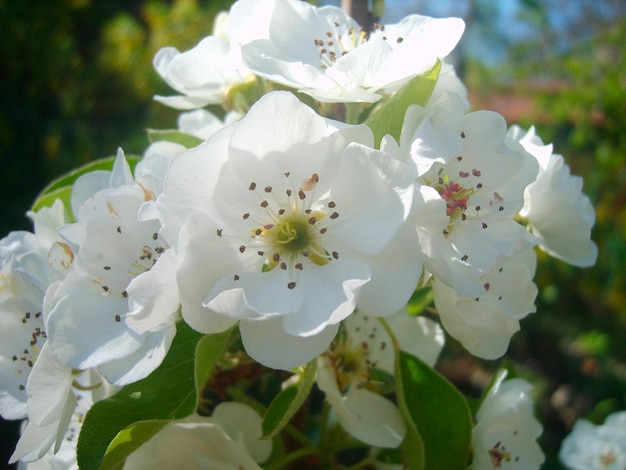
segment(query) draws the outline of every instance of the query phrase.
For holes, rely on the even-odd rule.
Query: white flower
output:
[[[512,379],[505,381],[506,370],[501,370],[479,409],[476,415],[476,424],[472,433],[473,446],[474,450],[472,466],[472,470],[490,470],[496,468],[524,470],[538,469],[544,460],[544,455],[536,441],[542,430],[540,423],[533,417],[533,401],[530,395],[531,385],[523,379]]]
[[[538,170],[536,161],[516,142],[506,137],[506,123],[498,113],[481,111],[461,115],[462,104],[450,106],[437,106],[431,110],[415,107],[409,110],[403,128],[400,148],[408,150],[418,176],[417,181],[436,190],[440,198],[428,197],[425,219],[414,217],[426,266],[442,282],[455,289],[461,297],[482,295],[483,287],[480,277],[508,258],[533,246],[537,240],[513,219],[522,207],[524,188],[535,179]]]
[[[222,12],[215,19],[213,35],[204,38],[192,49],[183,53],[172,47],[161,48],[154,57],[153,64],[156,70],[166,83],[182,95],[172,96],[155,96],[155,100],[170,107],[186,110],[200,108],[210,104],[221,104],[224,95],[231,86],[243,83],[252,75],[242,61],[240,43],[232,40],[233,31],[240,40],[246,40],[246,35],[252,35],[256,38],[267,37],[269,22],[266,18],[271,11],[271,3],[259,2],[246,2],[245,8],[240,8],[235,22],[229,14]]]
[[[570,170],[561,155],[552,153],[552,145],[544,145],[542,141],[535,133],[534,126],[526,132],[514,125],[509,131],[510,136],[521,143],[524,147],[539,162],[539,173],[536,180],[527,187],[524,194],[524,206],[519,214],[529,222],[532,233],[540,240],[539,246],[550,255],[576,266],[589,267],[595,263],[598,252],[596,244],[590,239],[592,227],[595,221],[595,213],[589,198],[581,192],[583,181],[581,177],[570,175]]]
[[[395,25],[377,26],[369,35],[351,18],[339,8],[329,6],[318,8],[298,0],[281,0],[276,2],[270,20],[269,37],[258,38],[242,46],[244,62],[255,74],[307,94],[322,102],[376,102],[382,95],[392,93],[412,77],[424,72],[434,65],[437,59],[447,56],[457,44],[464,30],[464,22],[458,18],[437,19],[412,14]],[[239,8],[232,11],[232,21],[236,22]]]
[[[622,470],[626,468],[626,411],[610,414],[603,425],[597,426],[586,420],[581,419],[576,422],[572,431],[563,441],[559,454],[559,460],[570,470]]]
[[[53,306],[47,319],[47,327],[50,347],[57,358],[74,369],[82,370],[94,367],[112,383],[123,385],[144,378],[160,364],[168,350],[174,335],[178,306],[177,292],[173,272],[174,254],[159,237],[159,222],[155,220],[140,221],[137,216],[140,206],[153,195],[139,184],[124,185],[101,190],[82,204],[76,213],[78,222],[61,227],[59,231],[74,249],[75,255],[73,269],[55,291],[51,301]],[[143,323],[141,334],[133,330],[126,321],[130,314],[138,315],[132,321]],[[111,176],[119,172],[119,167],[128,165],[120,152]],[[132,287],[133,282],[147,285],[146,289]],[[149,315],[155,311],[154,319]]]
[[[204,109],[198,109],[190,112],[181,113],[178,118],[178,126],[179,130],[202,139],[206,139],[226,125],[239,120],[244,116],[240,113],[233,110],[226,114],[223,121],[210,112]]]
[[[384,383],[383,376],[393,377],[394,367],[394,352],[391,340],[384,328],[377,320],[357,311],[342,323],[343,327],[327,352],[318,358],[317,383],[336,412],[343,428],[354,437],[370,445],[381,447],[397,447],[401,443],[405,433],[405,426],[397,407],[382,395],[391,391],[391,383]],[[444,338],[443,331],[435,322],[422,317],[411,317],[403,310],[388,318],[389,325],[396,335],[402,349],[413,354],[433,366],[443,346]]]
[[[112,395],[113,390],[105,385],[101,377],[92,371],[79,377],[73,375],[73,380],[80,384],[81,389],[74,388],[62,410],[62,414],[55,419],[39,426],[30,421],[26,424],[10,462],[20,461],[18,468],[32,470],[65,469],[63,470],[78,469],[76,458],[76,446],[84,417],[94,402]],[[36,391],[40,393],[41,407],[45,406],[45,394],[61,388],[53,382],[60,377],[49,375],[46,383],[42,381],[35,382]],[[47,403],[49,407],[55,396],[48,396]]]
[[[261,363],[277,368],[290,368],[312,359],[326,348],[336,332],[338,323],[352,313],[357,305],[377,315],[390,315],[406,304],[422,271],[419,256],[413,248],[417,242],[415,232],[404,224],[412,203],[412,177],[407,167],[372,147],[372,134],[366,126],[349,126],[322,118],[287,92],[275,92],[264,96],[241,121],[219,132],[213,138],[173,159],[163,196],[157,201],[164,223],[162,234],[179,252],[177,277],[180,291],[183,317],[193,328],[205,333],[221,331],[238,321],[246,351]]]
[[[44,298],[49,286],[64,276],[71,264],[73,255],[68,246],[63,244],[53,228],[64,223],[64,208],[62,202],[58,201],[51,207],[42,209],[36,214],[29,214],[35,223],[35,233],[25,232],[13,232],[0,241],[0,319],[2,326],[0,333],[0,414],[6,419],[21,419],[27,416],[27,396],[26,387],[32,368],[36,364],[47,337],[47,333],[44,321]]]
[[[534,303],[538,290],[533,282],[536,260],[536,253],[531,249],[519,255],[479,277],[484,289],[480,296],[460,298],[454,290],[435,278],[432,285],[435,304],[443,325],[447,332],[460,341],[467,350],[474,355],[486,359],[495,359],[504,355],[508,347],[511,336],[520,329],[519,321],[528,314],[536,311]]]
[[[233,402],[224,402],[217,406],[211,418],[195,415],[182,420],[169,423],[157,434],[128,457],[124,466],[125,470],[182,468],[189,469],[246,470],[261,470],[257,462],[263,462],[270,456],[272,445],[271,440],[261,440],[261,418],[250,406]]]

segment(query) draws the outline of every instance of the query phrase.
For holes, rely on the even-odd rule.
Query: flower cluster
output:
[[[14,232],[0,242],[1,389],[0,412],[5,419],[27,420],[12,460],[24,463],[49,460],[51,465],[87,468],[125,464],[123,468],[257,468],[265,462],[271,469],[307,454],[326,463],[339,451],[350,447],[403,448],[400,464],[419,469],[430,461],[447,462],[448,469],[466,464],[473,448],[473,468],[538,468],[544,457],[535,441],[542,428],[533,418],[528,382],[499,375],[474,418],[464,397],[433,369],[444,342],[444,330],[478,358],[501,358],[524,316],[535,311],[535,246],[577,267],[593,265],[598,252],[589,235],[595,215],[580,181],[535,133],[510,126],[495,111],[469,111],[465,88],[446,59],[463,34],[464,21],[411,15],[395,25],[375,25],[367,31],[337,7],[318,8],[297,0],[240,0],[216,19],[213,34],[185,53],[168,46],[155,55],[154,68],[179,95],[155,99],[181,111],[178,131],[151,131],[152,143],[141,158],[126,158],[121,150],[103,166],[89,165],[50,185],[33,206],[34,233]],[[296,418],[315,383],[326,403],[316,433],[296,428]],[[295,451],[278,438],[285,433],[301,445]],[[383,460],[380,453],[365,453],[369,465]],[[329,442],[330,430],[341,428],[344,438]],[[459,429],[451,439],[440,423]]]

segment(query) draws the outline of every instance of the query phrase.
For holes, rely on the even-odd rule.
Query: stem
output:
[[[361,110],[361,103],[345,103],[346,111],[346,123],[351,124],[358,124]]]
[[[313,447],[306,447],[298,449],[291,453],[286,455],[277,461],[270,465],[264,467],[265,470],[280,470],[285,468],[287,464],[294,461],[307,456],[312,455],[316,455],[320,453],[320,449]]]

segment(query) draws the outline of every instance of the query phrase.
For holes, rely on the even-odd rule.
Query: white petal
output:
[[[235,440],[241,439],[251,456],[258,462],[264,462],[270,455],[272,448],[272,441],[267,439],[261,441],[262,433],[262,418],[256,411],[249,406],[235,402],[221,402],[215,409],[211,417],[222,426],[225,432]]]
[[[38,426],[46,426],[61,419],[61,415],[67,399],[71,393],[70,387],[74,378],[71,368],[59,362],[51,353],[49,344],[45,344],[41,351],[29,377],[27,388],[29,397],[28,404],[29,420]]]
[[[347,413],[346,418],[339,414],[340,421],[345,430],[356,438],[370,445],[381,447],[394,448],[399,446],[403,439],[406,431],[403,419],[398,409],[392,402],[380,395],[363,388],[351,386],[343,401]]]
[[[243,343],[247,353],[254,359],[264,365],[276,369],[289,370],[308,362],[326,350],[338,331],[338,325],[331,325],[318,334],[313,336],[303,337],[290,335],[284,332],[281,318],[262,321],[240,321],[240,329]]]
[[[169,249],[160,256],[156,264],[148,271],[134,278],[128,286],[126,290],[128,294],[129,310],[126,323],[131,329],[140,334],[150,331],[155,331],[174,324],[178,320],[179,296],[175,277],[176,255],[174,249]]]
[[[372,271],[372,279],[362,288],[357,302],[358,306],[371,316],[387,316],[400,310],[408,301],[415,289],[422,274],[422,260],[416,231],[406,223],[380,254],[369,258],[369,264]]]

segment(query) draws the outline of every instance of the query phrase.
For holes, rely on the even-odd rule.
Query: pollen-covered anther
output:
[[[303,264],[301,263],[296,263],[294,266],[295,269],[299,270],[303,270]]]
[[[239,247],[239,251],[240,253],[244,253],[246,249],[245,245],[242,245]]]
[[[304,191],[310,191],[314,189],[316,185],[319,181],[319,176],[317,173],[313,173],[311,177],[303,180],[302,182],[301,189]]]
[[[333,251],[332,254],[333,258],[336,260],[340,259],[339,258],[339,253],[337,251]]]
[[[270,193],[272,190],[272,186],[269,186],[269,185],[265,187],[264,190],[266,193]]]
[[[301,189],[298,191],[298,195],[299,199],[303,200],[307,197],[306,196],[305,192]]]
[[[251,182],[248,189],[252,191],[254,191],[256,188],[256,184],[255,182]]]
[[[308,221],[310,225],[315,225],[316,221],[317,221],[316,217],[311,217]]]
[[[339,213],[338,212],[334,212],[328,217],[333,220],[339,217]]]
[[[288,283],[287,286],[290,289],[294,289],[296,286],[296,282],[292,281]]]
[[[242,215],[242,219],[245,220],[249,218],[250,214],[249,213],[245,213]]]
[[[261,207],[266,208],[268,207],[269,203],[267,200],[263,200],[260,204]]]

